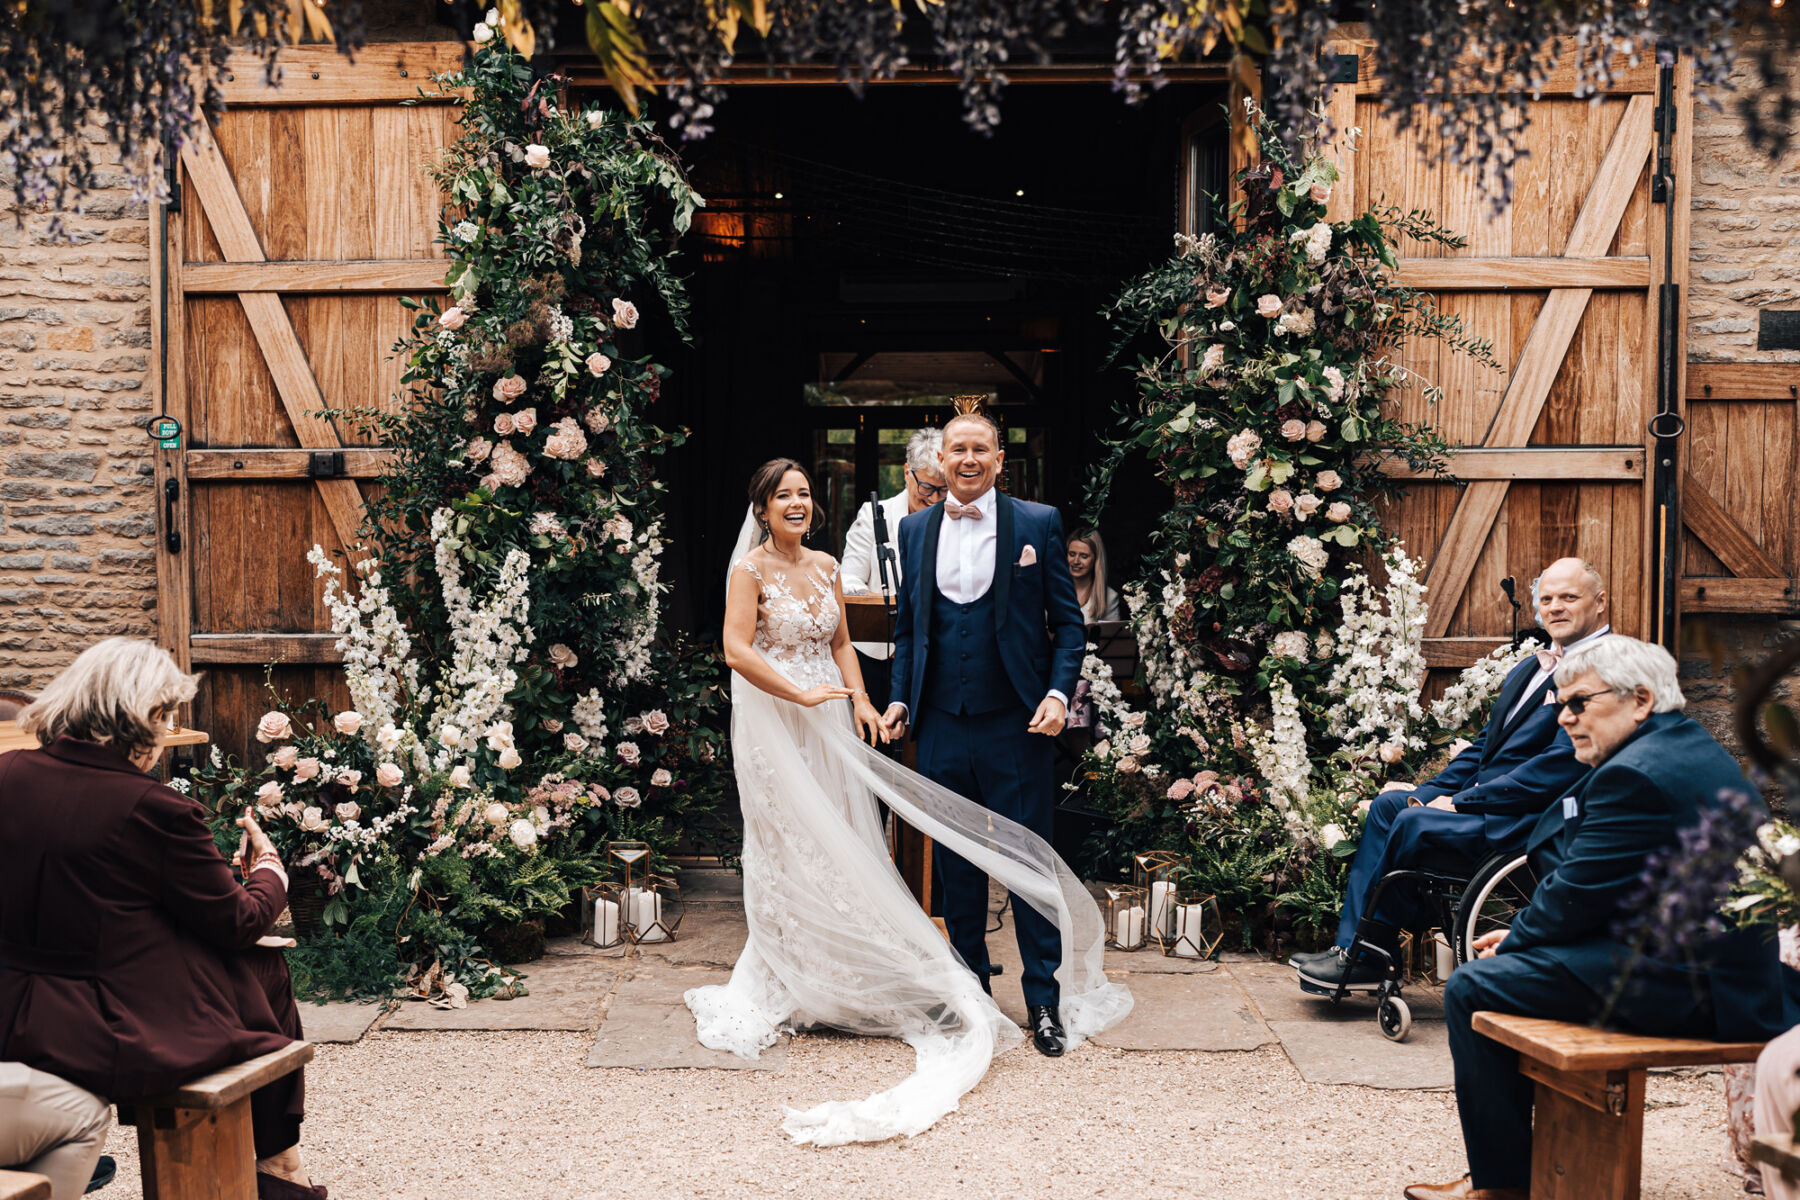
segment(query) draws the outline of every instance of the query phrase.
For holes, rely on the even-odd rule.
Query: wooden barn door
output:
[[[1410,554],[1429,563],[1428,659],[1434,667],[1461,667],[1500,644],[1511,629],[1511,610],[1498,582],[1512,575],[1525,606],[1520,625],[1531,625],[1528,582],[1557,556],[1578,555],[1595,564],[1607,581],[1615,630],[1647,638],[1662,636],[1657,608],[1659,548],[1680,531],[1653,503],[1654,445],[1646,427],[1657,410],[1659,353],[1683,357],[1681,344],[1665,347],[1658,326],[1663,283],[1686,284],[1691,68],[1676,67],[1667,104],[1661,103],[1657,66],[1620,67],[1612,86],[1595,101],[1572,95],[1572,77],[1556,78],[1530,109],[1511,207],[1497,216],[1479,177],[1448,164],[1437,131],[1423,119],[1404,132],[1379,114],[1379,85],[1364,54],[1354,83],[1337,85],[1330,103],[1338,128],[1360,127],[1359,153],[1336,155],[1347,176],[1331,200],[1336,219],[1379,205],[1428,210],[1469,241],[1461,251],[1403,241],[1402,276],[1493,344],[1498,371],[1428,341],[1406,346],[1404,365],[1446,392],[1434,407],[1416,385],[1398,396],[1402,418],[1432,425],[1456,447],[1451,482],[1417,478],[1389,517]],[[1653,184],[1660,158],[1675,182],[1667,203]]]
[[[315,543],[334,554],[355,543],[366,489],[384,457],[348,421],[326,418],[321,410],[393,406],[403,365],[390,352],[411,322],[397,295],[441,289],[446,267],[434,242],[440,195],[423,169],[455,135],[455,107],[441,103],[403,106],[437,72],[460,64],[460,44],[372,45],[351,64],[329,48],[283,51],[284,85],[268,88],[259,61],[234,58],[226,70],[226,115],[181,152],[171,207],[155,216],[163,286],[153,322],[163,368],[161,407],[185,429],[179,446],[158,451],[160,625],[166,646],[205,675],[192,720],[229,753],[246,754],[258,714],[268,709],[264,665],[274,662],[273,686],[296,697],[321,696],[347,706],[321,590],[305,557]]]

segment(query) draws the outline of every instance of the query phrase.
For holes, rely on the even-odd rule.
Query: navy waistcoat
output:
[[[932,580],[934,591],[922,704],[953,714],[988,713],[1019,705],[1019,698],[1012,686],[1000,655],[995,623],[995,592],[993,587],[972,603],[958,604],[947,598]]]

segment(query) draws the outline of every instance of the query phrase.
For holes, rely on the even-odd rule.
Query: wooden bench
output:
[[[48,1178],[38,1174],[7,1170],[0,1170],[0,1200],[51,1200],[51,1184]]]
[[[1536,1083],[1530,1194],[1533,1200],[1638,1200],[1640,1185],[1646,1076],[1648,1068],[1754,1062],[1764,1043],[1724,1043],[1694,1039],[1645,1037],[1552,1020],[1477,1011],[1472,1029],[1520,1053],[1520,1071]]]
[[[166,1094],[118,1103],[119,1122],[137,1125],[144,1200],[254,1200],[256,1191],[250,1096],[253,1091],[304,1066],[315,1055],[312,1044],[298,1040],[278,1051],[227,1067]]]

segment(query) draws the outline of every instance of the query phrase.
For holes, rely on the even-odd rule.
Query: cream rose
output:
[[[586,750],[589,744],[586,738],[576,732],[564,733],[563,740],[565,750],[574,753],[580,753]]]
[[[291,745],[284,745],[269,757],[269,762],[278,769],[293,770],[298,757],[297,748]]]
[[[1340,524],[1347,522],[1351,515],[1351,508],[1347,503],[1339,501],[1331,504],[1326,510],[1326,518],[1333,523]]]
[[[1305,437],[1308,442],[1315,443],[1320,441],[1326,436],[1327,428],[1321,421],[1312,420],[1307,423],[1305,431]]]
[[[265,783],[257,790],[256,798],[260,806],[273,807],[281,803],[284,797],[284,790],[278,782],[272,780]]]
[[[309,780],[321,774],[322,766],[320,760],[315,757],[299,758],[295,764],[295,778],[297,782]]]
[[[586,367],[592,375],[597,377],[603,375],[610,369],[612,362],[604,353],[596,352],[586,358]]]
[[[359,791],[362,775],[360,771],[347,769],[339,772],[335,778],[335,782],[349,791],[353,794]]]
[[[656,736],[660,736],[666,733],[670,726],[669,719],[662,710],[651,710],[641,715],[639,722],[642,730]]]
[[[585,464],[586,472],[591,478],[599,479],[606,474],[607,467],[603,461],[596,459],[591,459]]]
[[[1222,307],[1229,299],[1231,292],[1229,288],[1208,288],[1205,293],[1205,306],[1209,309],[1216,309]]]
[[[353,736],[359,731],[363,723],[363,719],[360,713],[354,710],[347,710],[335,715],[333,719],[333,727],[340,734],[347,736]]]
[[[452,786],[459,789],[467,789],[471,784],[471,774],[467,764],[459,764],[449,772],[449,780]]]
[[[446,724],[441,726],[438,735],[438,741],[443,747],[453,749],[461,746],[464,738],[464,733],[459,727],[453,724]]]
[[[538,424],[537,414],[535,408],[524,408],[513,415],[513,428],[519,435],[528,436],[534,431]]]
[[[358,819],[361,811],[359,805],[351,800],[336,805],[334,810],[339,822],[350,822]]]
[[[513,821],[509,829],[509,836],[512,842],[520,849],[531,849],[538,840],[537,829],[529,819],[519,819]]]
[[[404,781],[404,773],[398,765],[390,762],[379,764],[376,773],[376,780],[379,785],[390,788],[399,786]]]
[[[510,815],[509,811],[503,803],[492,802],[483,811],[483,818],[486,823],[496,827],[506,823]]]
[[[502,437],[511,436],[515,431],[515,422],[512,413],[502,412],[495,417],[493,428],[495,434]]]
[[[527,391],[527,384],[524,378],[515,374],[510,374],[495,382],[491,393],[497,401],[507,404],[515,403]]]
[[[550,662],[559,669],[571,669],[578,665],[579,658],[572,649],[565,644],[557,643],[549,648],[548,655]]]
[[[494,35],[494,28],[484,23],[477,23],[474,28],[471,35],[476,44],[484,44],[490,41]]]
[[[287,739],[293,736],[292,722],[287,715],[276,711],[272,711],[265,714],[260,718],[255,735],[258,741],[265,743]]]
[[[1324,500],[1309,492],[1299,494],[1295,499],[1295,506],[1296,510],[1302,518],[1310,518],[1321,506]]]
[[[659,768],[652,774],[651,782],[654,787],[667,788],[673,783],[673,777],[670,771],[665,768]]]
[[[617,327],[628,330],[635,327],[639,319],[639,312],[632,302],[615,297],[612,301],[613,322]]]
[[[533,169],[544,169],[550,165],[551,159],[549,148],[543,145],[534,143],[527,146],[524,159],[527,166]]]
[[[635,766],[640,762],[641,754],[639,747],[632,741],[624,741],[617,744],[616,752],[620,760],[628,766]]]
[[[618,806],[626,808],[634,808],[641,804],[641,796],[635,788],[626,785],[615,790],[612,795],[612,799]]]
[[[1404,747],[1398,742],[1389,741],[1382,744],[1379,748],[1378,753],[1379,757],[1384,763],[1393,764],[1400,762],[1404,753]]]
[[[307,806],[303,810],[300,820],[301,828],[308,832],[322,832],[328,828],[328,823],[324,817],[322,808],[315,806]]]
[[[1286,489],[1276,488],[1270,492],[1267,506],[1269,510],[1284,515],[1290,512],[1294,506],[1294,500],[1291,494]]]
[[[485,461],[492,452],[494,444],[486,438],[478,437],[470,441],[464,453],[465,461],[473,465],[477,465]]]
[[[1306,427],[1305,423],[1296,418],[1290,418],[1282,424],[1280,431],[1284,439],[1291,441],[1298,441],[1304,439],[1306,432]]]
[[[1283,303],[1281,299],[1273,294],[1266,294],[1258,298],[1256,305],[1256,310],[1259,315],[1265,318],[1273,318],[1282,312]]]
[[[1330,492],[1342,486],[1342,478],[1335,470],[1327,469],[1319,473],[1316,479],[1316,486],[1323,491]]]
[[[508,747],[501,751],[496,761],[498,766],[504,770],[513,770],[522,764],[522,758],[516,748]]]
[[[499,721],[490,726],[486,732],[486,743],[489,748],[498,751],[513,746],[515,742],[513,727],[510,721]]]
[[[1326,203],[1329,199],[1332,192],[1331,185],[1323,183],[1313,183],[1309,189],[1309,198],[1316,203]]]

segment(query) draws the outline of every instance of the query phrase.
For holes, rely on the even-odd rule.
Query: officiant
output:
[[[901,518],[940,503],[948,491],[941,467],[942,430],[918,429],[908,440],[905,451],[904,488],[880,503],[887,546],[896,552],[889,558],[889,589],[897,601],[899,593],[898,527]],[[873,504],[865,500],[846,536],[840,566],[840,581],[845,595],[882,595],[882,582]],[[890,684],[890,644],[883,642],[855,642],[866,686],[872,696],[887,697]]]

